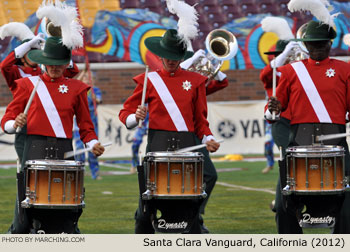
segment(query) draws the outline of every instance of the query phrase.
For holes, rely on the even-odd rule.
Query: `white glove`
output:
[[[192,57],[184,61],[180,64],[181,68],[186,69],[188,69],[193,63],[194,62],[199,58],[201,57],[205,57],[206,54],[204,50],[202,49],[200,49],[196,51]]]
[[[32,49],[41,49],[41,43],[44,42],[45,42],[45,35],[42,33],[40,33],[38,34],[29,41],[26,43],[30,43],[29,44]]]
[[[40,43],[45,41],[44,36],[46,36],[42,33],[40,33],[34,37],[29,41],[22,44],[14,49],[16,58],[21,58],[29,51],[34,48],[37,49],[41,49],[41,47]]]
[[[281,54],[276,57],[275,59],[270,62],[272,69],[275,65],[275,67],[279,67],[284,65],[288,57],[293,53],[292,49],[297,46],[298,46],[298,43],[296,41],[293,41],[289,42]]]
[[[218,72],[214,78],[214,79],[219,81],[223,81],[227,76],[226,74],[220,71],[218,71]]]

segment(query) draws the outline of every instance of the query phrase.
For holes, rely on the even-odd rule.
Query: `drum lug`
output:
[[[36,200],[36,195],[35,191],[30,191],[29,187],[28,189],[27,187],[26,193],[27,199],[30,199],[34,201]]]
[[[24,208],[30,208],[30,201],[29,197],[26,197],[21,203],[21,207]]]
[[[148,190],[153,191],[153,192],[156,191],[156,186],[155,182],[151,182],[150,181]]]
[[[345,191],[350,191],[349,178],[350,177],[345,177],[344,180],[344,185]]]
[[[142,199],[145,200],[151,200],[152,199],[152,195],[150,191],[151,190],[145,190],[147,191],[142,194]]]
[[[290,187],[291,186],[287,185],[282,189],[282,194],[285,195],[291,195],[292,191],[291,193]]]

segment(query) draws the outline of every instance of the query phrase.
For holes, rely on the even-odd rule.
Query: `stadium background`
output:
[[[230,61],[224,63],[222,70],[227,74],[229,82],[228,87],[208,97],[209,117],[210,123],[215,120],[229,124],[225,119],[234,120],[236,127],[241,126],[240,138],[226,139],[222,149],[232,153],[242,152],[263,154],[264,147],[263,120],[263,109],[265,93],[259,78],[260,70],[265,66],[267,59],[263,52],[269,50],[277,40],[276,35],[269,33],[264,34],[259,25],[261,19],[267,15],[280,15],[286,17],[294,31],[301,25],[312,18],[310,14],[289,13],[286,5],[290,0],[185,0],[190,4],[197,4],[195,8],[199,13],[200,36],[193,44],[194,49],[205,48],[204,41],[207,33],[216,28],[226,28],[235,34],[239,43],[239,51],[236,57]],[[74,59],[80,68],[84,68],[87,54],[91,69],[96,70],[97,79],[96,84],[103,92],[103,103],[98,110],[101,124],[110,119],[117,121],[117,112],[123,102],[132,92],[135,86],[131,78],[144,71],[143,63],[150,63],[152,56],[147,53],[142,42],[146,36],[160,34],[167,28],[176,28],[176,18],[167,11],[165,0],[80,0],[74,1],[68,0],[67,3],[79,6],[85,37],[86,49],[75,53]],[[274,214],[268,206],[273,199],[278,173],[277,167],[267,174],[260,173],[266,162],[262,159],[256,159],[256,155],[244,155],[244,160],[233,162],[224,158],[213,158],[218,172],[219,178],[204,216],[206,225],[213,234],[251,234],[276,233]],[[103,157],[101,161],[101,173],[103,180],[93,181],[90,176],[85,176],[86,207],[79,221],[79,226],[84,234],[133,233],[134,224],[133,213],[137,206],[138,191],[137,176],[129,173],[130,163]],[[0,162],[0,190],[2,194],[0,202],[0,233],[5,233],[13,217],[13,202],[16,195],[15,169],[13,145],[6,144],[14,141],[11,136],[6,135],[0,130],[0,160],[9,160]],[[35,12],[40,4],[41,0],[9,0],[0,2],[0,25],[15,21],[24,22],[36,32],[41,30],[40,22],[35,18]],[[349,52],[342,40],[342,36],[350,31],[350,3],[346,0],[341,1],[330,1],[335,8],[334,12],[342,11],[336,24],[338,35],[333,44],[332,56],[348,60]],[[1,75],[0,80],[0,118],[12,97]],[[1,61],[20,41],[8,39],[0,41],[0,57]],[[130,143],[117,149],[112,148],[111,156],[119,154],[120,150],[124,150],[131,155]],[[326,233],[330,231],[317,229],[304,232],[309,233]],[[117,133],[120,126],[116,124],[110,127]],[[100,127],[100,134],[107,130],[109,125]],[[126,140],[131,136],[133,132],[124,132]],[[231,127],[227,134],[234,132]],[[112,135],[116,141],[118,135]],[[224,110],[226,115],[220,115]]]
[[[193,43],[194,51],[200,48],[205,49],[205,38],[210,31],[217,28],[225,28],[236,36],[239,46],[238,54],[229,61],[225,61],[221,69],[228,76],[229,86],[225,89],[208,96],[209,118],[212,129],[218,138],[225,138],[226,143],[217,154],[242,153],[263,153],[264,134],[263,119],[263,101],[265,97],[263,86],[259,79],[260,70],[267,64],[268,58],[264,53],[272,48],[278,38],[274,33],[263,33],[259,22],[268,15],[280,15],[285,17],[294,32],[302,24],[312,19],[312,15],[307,12],[302,14],[289,12],[287,6],[288,0],[187,0],[186,3],[194,5],[199,14],[199,35]],[[77,6],[84,29],[84,35],[85,47],[73,52],[73,58],[81,70],[85,67],[87,62],[92,70],[96,71],[96,85],[102,90],[103,104],[98,110],[109,111],[109,118],[99,119],[99,124],[104,125],[105,121],[112,120],[112,125],[100,126],[100,137],[110,127],[120,131],[126,129],[119,124],[117,117],[118,111],[111,111],[112,106],[121,105],[132,92],[135,87],[132,77],[144,71],[144,63],[154,68],[154,55],[147,50],[143,43],[144,39],[149,36],[160,35],[168,28],[176,28],[176,17],[168,12],[165,0],[67,0],[66,4]],[[44,26],[36,17],[35,12],[41,4],[40,0],[13,0],[0,2],[0,25],[13,21],[24,22],[36,33],[41,32],[46,33]],[[332,13],[341,12],[336,20],[337,38],[333,41],[332,56],[348,60],[349,50],[341,38],[350,31],[350,4],[346,1],[330,1],[334,8]],[[3,77],[0,76],[0,116],[12,97]],[[0,41],[0,59],[2,59],[20,43],[15,39],[7,38]],[[8,146],[0,143],[0,159],[8,159],[15,156],[14,150]],[[130,132],[125,132],[125,145],[114,141],[124,150],[130,150]],[[238,147],[247,144],[247,141],[255,141],[249,150]],[[249,118],[238,117],[243,105]],[[12,136],[7,136],[2,133],[0,140],[11,142]],[[223,109],[228,110],[227,116],[212,114]],[[126,154],[116,150],[114,156],[121,156]],[[248,111],[252,104],[256,105],[254,111]],[[222,106],[222,109],[212,109],[213,106]],[[112,157],[113,153],[107,153],[106,157]],[[250,124],[251,129],[248,135],[247,128]],[[221,128],[223,123],[225,127],[224,133]],[[235,138],[236,132],[241,138]],[[236,119],[236,123],[231,120]]]

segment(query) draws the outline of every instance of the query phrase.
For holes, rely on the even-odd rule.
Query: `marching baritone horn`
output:
[[[298,41],[298,46],[297,46],[292,49],[293,51],[292,55],[289,57],[288,62],[290,63],[309,58],[308,51],[305,45],[302,41]],[[297,39],[303,38],[305,34],[307,26],[307,23],[306,23],[299,27],[296,34]]]
[[[61,27],[57,26],[54,25],[50,20],[50,19],[45,17],[46,21],[45,19],[46,25],[45,24],[46,28],[45,26],[46,30],[46,34],[47,32],[48,36],[51,36],[62,37],[62,32]]]
[[[206,48],[208,52],[205,57],[202,56],[195,60],[192,64],[187,70],[200,73],[205,76],[210,80],[215,77],[222,65],[224,60],[229,60],[237,54],[238,50],[238,43],[235,36],[230,32],[224,29],[215,29],[208,34],[205,42]]]

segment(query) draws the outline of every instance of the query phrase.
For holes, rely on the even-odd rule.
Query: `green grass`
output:
[[[138,183],[136,174],[121,175],[102,175],[103,180],[94,180],[87,174],[85,178],[85,207],[79,221],[79,229],[86,234],[132,234],[134,230],[134,214],[138,204]],[[274,215],[269,206],[270,202],[274,199],[274,195],[267,192],[251,191],[228,187],[217,184],[214,189],[206,209],[204,220],[211,233],[220,234],[276,234]],[[268,174],[262,174],[261,170],[265,167],[266,162],[245,162],[219,162],[215,163],[218,172],[218,182],[226,183],[254,188],[266,189],[274,191],[278,175],[277,166]],[[0,169],[0,233],[6,232],[12,221],[16,194],[15,169]],[[124,169],[102,166],[100,171],[104,174],[108,171],[127,171],[130,165],[126,164]],[[307,229],[304,233],[329,233],[328,229]],[[220,169],[237,167],[242,170],[221,172]]]

